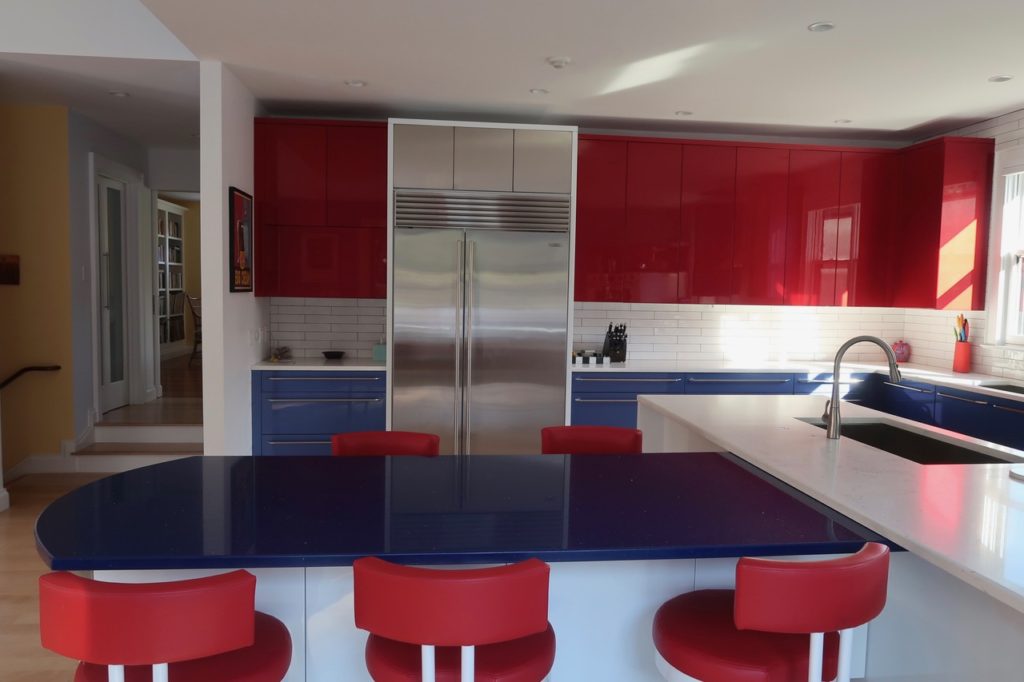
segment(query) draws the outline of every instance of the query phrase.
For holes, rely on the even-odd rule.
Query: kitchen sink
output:
[[[1010,460],[1001,458],[924,435],[920,433],[881,422],[855,422],[842,424],[841,431],[842,436],[879,449],[917,463],[926,465],[939,464],[977,464],[1006,463]],[[809,419],[805,418],[800,420],[824,430],[826,426],[818,419]]]
[[[996,383],[982,383],[981,386],[987,388],[1011,392],[1020,394],[1024,394],[1024,386],[1014,384]]]

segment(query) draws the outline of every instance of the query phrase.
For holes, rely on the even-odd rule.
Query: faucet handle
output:
[[[828,426],[831,416],[832,408],[831,402],[832,403],[831,399],[826,401],[825,409],[821,417],[822,421]]]

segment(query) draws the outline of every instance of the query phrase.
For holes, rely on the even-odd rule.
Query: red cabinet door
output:
[[[939,257],[937,232],[941,217],[943,162],[943,150],[940,143],[912,147],[899,152],[902,196],[900,228],[894,232],[892,246],[895,255],[891,262],[892,305],[900,307],[934,308],[935,304],[935,287]]]
[[[612,278],[618,293],[614,300],[633,302],[676,303],[678,296],[678,283],[681,264],[681,178],[683,147],[679,143],[628,142],[626,209],[626,233],[616,240]]]
[[[790,150],[785,148],[742,148],[737,149],[736,184],[736,202],[733,259],[733,303],[748,304],[778,305],[784,302],[787,217],[787,199]]]
[[[377,228],[362,228],[340,229],[329,227],[275,226],[268,229],[269,246],[276,252],[276,257],[266,273],[275,296],[309,297],[382,298],[386,296],[386,232]]]
[[[698,303],[728,303],[732,294],[732,267],[733,263],[736,172],[736,148],[730,146],[688,145],[683,149],[682,170],[681,213],[682,222],[681,243],[681,267],[678,296],[679,302]]]
[[[386,228],[387,174],[387,126],[382,124],[365,124],[361,125],[332,125],[327,130],[326,187],[326,224],[333,226],[350,227],[373,227]]]
[[[625,233],[626,223],[626,195],[627,143],[623,141],[598,139],[581,137],[578,142],[577,179],[577,204],[575,246],[575,301],[625,301],[613,280],[615,270],[617,251]]]
[[[792,149],[790,153],[790,165],[788,195],[787,248],[785,284],[785,303],[791,305],[834,305],[836,286],[836,262],[839,232],[838,208],[840,184],[841,153],[831,151]]]
[[[317,226],[326,224],[326,186],[327,128],[323,125],[307,123],[260,121],[256,123],[260,138],[257,143],[255,161],[255,175],[259,179],[260,191],[266,195],[259,202],[266,212],[262,219],[266,224],[303,226]]]
[[[976,139],[952,138],[944,140],[944,171],[942,183],[941,224],[938,237],[938,265],[935,308],[940,309],[984,309],[986,277],[988,220],[991,196],[994,141],[990,139]]]
[[[889,283],[889,260],[892,255],[891,242],[893,231],[898,228],[899,171],[897,154],[882,152],[842,152],[841,178],[836,265],[836,304],[842,306],[880,307],[889,305],[891,298]]]

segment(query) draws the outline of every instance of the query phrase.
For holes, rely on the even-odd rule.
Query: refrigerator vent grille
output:
[[[455,191],[432,191],[396,189],[394,196],[394,225],[398,227],[421,228],[490,228],[499,229],[568,232],[571,210],[570,195]]]

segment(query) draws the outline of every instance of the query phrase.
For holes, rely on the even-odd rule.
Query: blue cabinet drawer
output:
[[[924,423],[934,424],[935,389],[933,385],[914,381],[904,380],[897,384],[889,381],[885,376],[881,383],[879,404],[878,409],[891,414]]]
[[[794,394],[794,374],[764,373],[698,373],[700,374],[685,374],[685,393],[699,395],[716,395],[737,394],[748,395],[771,394]]]
[[[264,395],[327,394],[336,394],[377,392],[384,394],[386,387],[384,372],[339,372],[305,371],[262,371],[261,388]]]
[[[355,394],[342,397],[263,397],[260,404],[262,434],[301,434],[338,433],[348,431],[381,430],[385,429],[385,398],[379,394]]]
[[[978,438],[1024,450],[1024,403],[942,386],[936,386],[935,411],[935,424],[943,428]]]
[[[833,385],[833,372],[825,373],[795,374],[794,395],[818,395],[826,397],[831,397]],[[870,393],[873,385],[871,373],[854,373],[840,382],[840,395],[842,399],[867,405],[870,401]]]
[[[278,456],[331,455],[331,434],[321,434],[319,435],[267,435],[262,437],[258,454]]]
[[[645,394],[661,394],[682,393],[683,375],[667,373],[637,373],[613,372],[604,373],[596,371],[574,373],[572,379],[572,393],[593,392],[605,393],[609,392]]]
[[[571,408],[570,424],[577,425],[614,426],[629,428],[636,428],[637,418],[637,393],[596,393],[578,392],[573,394]]]

